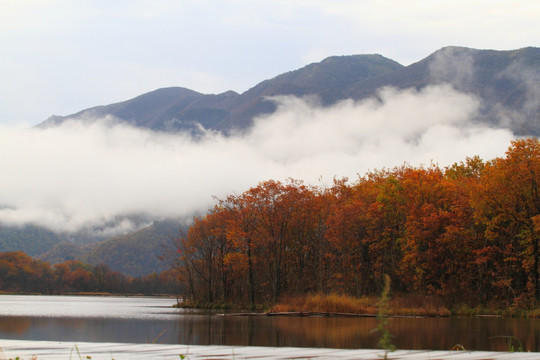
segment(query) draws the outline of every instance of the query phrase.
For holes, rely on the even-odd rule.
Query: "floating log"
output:
[[[303,317],[367,317],[371,318],[377,316],[374,314],[363,314],[349,313],[327,312],[274,312],[258,313],[248,312],[246,313],[230,313],[216,314],[219,316],[264,316]]]
[[[304,312],[271,312],[259,313],[255,312],[235,313],[220,313],[216,316],[271,316],[294,317],[339,317],[362,318],[374,318],[379,315],[373,314],[369,314],[330,312],[316,312],[306,311]],[[447,317],[445,316],[439,316],[417,315],[385,315],[382,317],[397,318],[414,318]],[[500,315],[476,315],[479,317],[500,317]]]
[[[264,316],[267,314],[265,313],[257,313],[252,312],[248,313],[222,313],[216,315],[218,316]]]

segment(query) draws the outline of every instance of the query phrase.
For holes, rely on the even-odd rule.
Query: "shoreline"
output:
[[[156,294],[146,295],[142,293],[130,293],[126,294],[120,293],[96,292],[80,292],[66,293],[54,294],[32,293],[10,292],[6,292],[0,291],[0,295],[31,296],[79,296],[102,297],[137,297],[160,298],[165,298],[178,299],[179,297],[175,295],[171,294]]]
[[[272,307],[270,311],[263,311],[257,312],[247,311],[241,306],[212,307],[205,304],[195,304],[187,302],[182,306],[181,296],[167,294],[154,294],[150,295],[97,292],[83,292],[56,294],[24,293],[16,292],[0,292],[0,295],[31,296],[70,296],[144,298],[160,298],[177,300],[173,307],[182,309],[208,311],[216,312],[218,316],[286,316],[311,317],[353,317],[362,318],[377,317],[376,306],[372,304],[377,303],[372,298],[368,307],[372,311],[366,312],[359,312],[315,310],[297,310],[297,304],[284,303]],[[540,318],[540,309],[533,309],[529,310],[512,308],[497,308],[471,307],[464,305],[450,309],[444,307],[427,305],[427,307],[413,306],[391,308],[383,317],[398,318],[451,318],[455,317],[502,318]],[[218,312],[230,309],[231,312]],[[282,311],[280,308],[287,309]]]
[[[247,312],[225,313],[218,313],[215,315],[224,317],[231,316],[263,316],[276,317],[280,316],[285,317],[338,317],[361,318],[378,318],[377,314],[342,313],[328,312],[318,312],[305,311],[301,312],[263,312],[259,313],[255,312]],[[380,317],[395,318],[441,318],[464,317],[460,315],[398,315],[400,314],[393,315],[389,314]],[[467,317],[492,318],[503,318],[503,316],[498,314],[475,314]]]

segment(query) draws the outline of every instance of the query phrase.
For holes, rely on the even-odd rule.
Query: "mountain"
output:
[[[230,110],[230,117],[222,123],[222,127],[215,130],[226,130],[238,128],[243,129],[250,126],[254,117],[259,115],[273,112],[276,108],[273,102],[267,100],[268,96],[293,95],[299,97],[313,95],[319,97],[323,105],[330,105],[338,101],[349,97],[346,89],[356,83],[382,75],[391,73],[404,67],[398,63],[379,55],[352,55],[350,56],[336,56],[328,58],[319,63],[314,63],[297,70],[286,73],[260,83],[239,96],[234,103],[235,107]]]
[[[346,91],[352,99],[360,99],[373,96],[380,87],[388,86],[400,89],[411,88],[420,89],[430,85],[445,83],[452,85],[456,90],[474,95],[480,98],[483,104],[480,120],[488,124],[508,126],[517,135],[529,135],[540,136],[540,74],[540,48],[531,47],[510,51],[480,50],[461,47],[446,47],[415,63],[389,74],[385,74],[353,85]]]
[[[57,244],[37,256],[40,260],[45,261],[51,264],[56,264],[65,262],[69,260],[79,260],[89,250],[81,245],[72,242],[66,241]]]
[[[140,276],[149,274],[155,272],[160,272],[166,269],[168,264],[160,259],[163,255],[165,249],[171,249],[173,239],[178,236],[180,227],[179,222],[175,221],[160,221],[133,233],[116,237],[96,244],[91,250],[84,255],[80,257],[80,261],[94,265],[101,263],[105,263],[112,270],[131,276]]]
[[[171,220],[155,222],[151,225],[132,233],[114,237],[109,239],[91,244],[75,244],[71,242],[65,242],[57,244],[48,251],[38,256],[42,260],[53,264],[60,263],[70,260],[76,260],[93,265],[105,264],[112,270],[127,275],[136,277],[166,270],[168,265],[166,261],[160,259],[167,250],[174,250],[173,241],[177,237],[182,226],[179,221]]]
[[[331,103],[348,96],[340,91],[344,84],[349,85],[360,80],[387,73],[403,67],[399,64],[379,55],[356,55],[350,56],[331,57],[319,63],[309,65],[301,69],[287,73],[261,83],[241,95],[231,91],[216,95],[206,95],[188,89],[177,87],[159,89],[139,96],[133,99],[111,105],[94,107],[65,117],[52,116],[39,126],[53,126],[69,119],[93,119],[109,115],[119,118],[132,125],[162,131],[186,130],[196,132],[200,123],[204,128],[226,132],[232,129],[244,128],[250,125],[254,116],[274,111],[275,107],[272,102],[266,100],[265,97],[279,95],[318,95],[326,104]]]
[[[162,131],[189,131],[196,135],[202,127],[227,133],[234,129],[247,129],[255,116],[273,112],[276,106],[266,97],[281,95],[292,95],[299,96],[314,95],[320,98],[323,105],[330,105],[342,99],[359,100],[377,96],[378,89],[388,86],[400,89],[409,88],[420,89],[430,85],[449,83],[458,90],[475,95],[482,100],[483,106],[478,120],[496,126],[501,125],[509,127],[518,135],[540,135],[540,49],[532,47],[509,51],[481,50],[459,47],[446,47],[407,67],[380,55],[365,55],[335,56],[262,82],[241,94],[230,91],[215,95],[202,94],[188,89],[178,87],[159,89],[119,103],[87,109],[69,116],[52,116],[39,126],[53,126],[69,119],[89,120],[110,115],[118,118],[132,125]]]
[[[38,255],[50,249],[56,245],[66,240],[65,238],[45,228],[33,225],[26,225],[21,227],[11,226],[7,226],[0,224],[0,252],[15,251],[22,251],[32,256]]]

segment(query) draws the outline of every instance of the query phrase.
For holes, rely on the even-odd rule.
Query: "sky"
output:
[[[319,186],[330,186],[335,177],[354,179],[373,169],[392,168],[406,162],[416,167],[434,163],[442,167],[475,155],[487,160],[504,154],[514,136],[508,129],[471,125],[482,104],[474,95],[457,92],[449,83],[421,89],[380,89],[379,100],[344,101],[325,109],[311,99],[276,97],[277,112],[257,119],[249,132],[226,137],[210,131],[196,141],[184,134],[163,134],[124,125],[109,117],[85,123],[67,122],[58,127],[43,129],[32,126],[52,115],[67,115],[90,107],[122,101],[161,87],[182,86],[204,93],[218,93],[229,90],[242,92],[264,80],[333,55],[378,53],[406,65],[418,61],[446,45],[503,50],[539,45],[540,1],[469,1],[313,0],[148,1],[0,0],[0,201],[0,224],[17,225],[38,224],[63,233],[92,228],[106,236],[126,232],[143,226],[132,219],[188,218],[209,209],[217,198],[240,193],[264,180],[294,178]],[[468,69],[450,69],[464,75]]]
[[[406,65],[418,61],[444,46],[452,45],[501,50],[540,45],[540,3],[536,0],[295,0],[114,0],[0,0],[0,123],[35,125],[52,115],[68,115],[86,108],[122,101],[162,87],[181,86],[204,93],[218,93],[231,90],[241,93],[264,80],[334,55],[368,54],[377,53]]]

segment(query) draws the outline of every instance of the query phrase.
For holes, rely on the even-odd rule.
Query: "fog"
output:
[[[442,167],[475,155],[488,159],[503,155],[514,135],[508,130],[477,125],[474,120],[481,103],[472,96],[460,93],[447,84],[417,90],[382,89],[376,98],[360,102],[344,101],[328,108],[320,106],[315,98],[273,97],[278,106],[276,113],[256,119],[253,128],[248,132],[227,137],[209,131],[196,141],[185,134],[165,134],[127,126],[116,119],[108,118],[82,122],[68,122],[53,128],[32,128],[0,127],[0,222],[9,225],[37,224],[59,231],[74,231],[95,227],[111,233],[134,230],[137,224],[129,219],[136,216],[152,220],[174,217],[189,217],[212,206],[215,197],[222,197],[232,193],[238,194],[262,181],[270,179],[283,180],[290,177],[316,185],[330,185],[334,177],[347,177],[352,181],[369,170],[399,166],[405,162],[416,166],[433,162]]]

